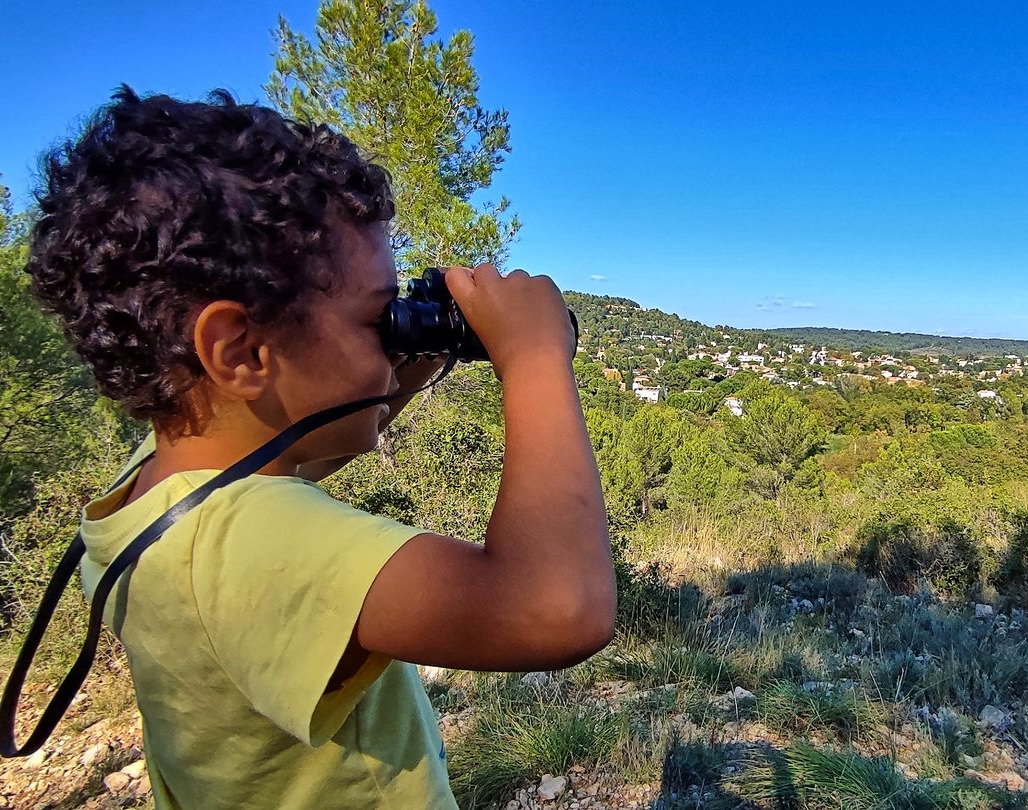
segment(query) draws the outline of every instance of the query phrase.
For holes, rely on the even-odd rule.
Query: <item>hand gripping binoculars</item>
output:
[[[382,327],[383,344],[387,354],[399,354],[409,357],[448,354],[463,362],[489,359],[487,352],[451,297],[443,276],[438,268],[427,268],[420,279],[412,279],[407,283],[407,297],[399,297],[390,302]],[[579,334],[577,319],[570,309],[568,311],[577,342]]]

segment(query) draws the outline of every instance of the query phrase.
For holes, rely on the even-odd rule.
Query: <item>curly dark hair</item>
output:
[[[96,112],[77,141],[68,141],[42,157],[42,188],[37,194],[41,216],[33,228],[28,268],[34,293],[61,319],[71,343],[91,371],[102,394],[123,404],[130,415],[182,433],[183,395],[204,376],[193,346],[192,325],[205,304],[218,299],[238,300],[256,323],[270,326],[302,319],[309,290],[328,291],[338,279],[319,258],[330,253],[329,209],[355,225],[389,220],[395,212],[387,172],[363,159],[354,143],[323,125],[309,126],[286,119],[266,106],[238,104],[224,89],[211,92],[208,103],[186,103],[161,94],[142,98],[123,84],[110,103]]]

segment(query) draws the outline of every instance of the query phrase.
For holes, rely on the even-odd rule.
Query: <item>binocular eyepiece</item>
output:
[[[489,359],[487,352],[451,297],[442,273],[436,268],[427,268],[420,279],[412,279],[407,284],[407,297],[399,297],[390,302],[382,327],[382,339],[386,353],[411,357],[418,356],[448,354],[463,362]],[[577,319],[568,309],[577,342],[579,332]]]

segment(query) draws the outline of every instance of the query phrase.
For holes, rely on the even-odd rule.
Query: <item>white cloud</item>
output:
[[[793,308],[806,309],[811,309],[819,307],[817,304],[812,302],[806,301],[795,301],[791,304]]]
[[[603,275],[592,274],[589,278],[594,281],[605,281],[607,277]]]

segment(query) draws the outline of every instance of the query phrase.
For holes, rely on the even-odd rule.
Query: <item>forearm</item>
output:
[[[486,533],[486,553],[525,583],[530,583],[537,597],[570,608],[613,614],[615,592],[605,508],[594,452],[587,432],[570,362],[548,359],[505,370],[503,378],[506,443],[499,493]]]

